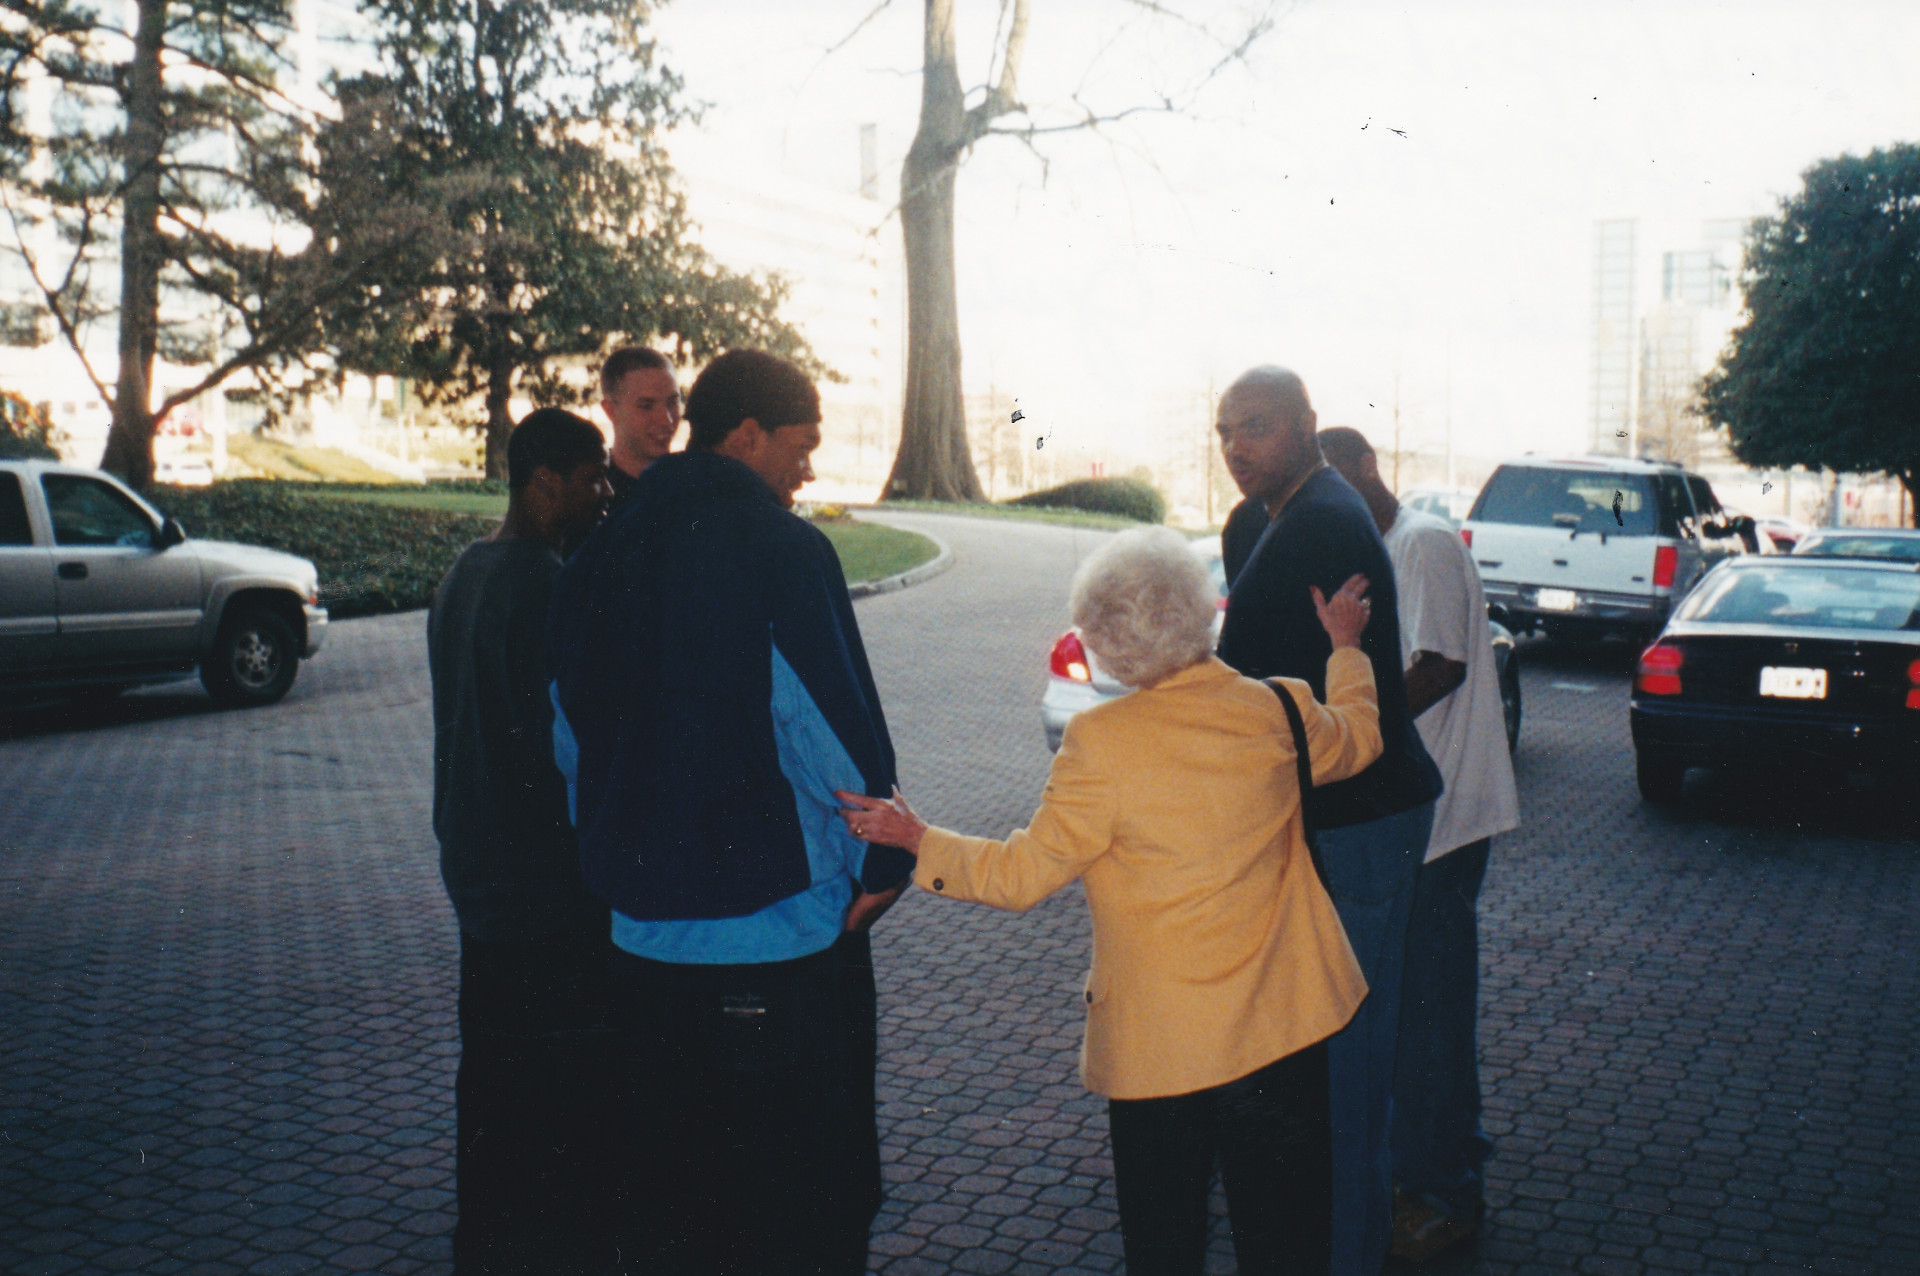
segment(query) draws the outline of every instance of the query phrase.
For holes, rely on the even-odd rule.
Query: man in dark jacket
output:
[[[1428,843],[1441,778],[1412,723],[1403,675],[1394,577],[1386,551],[1365,501],[1322,459],[1315,433],[1316,417],[1299,376],[1280,367],[1258,367],[1241,376],[1221,398],[1216,426],[1227,467],[1246,498],[1232,513],[1221,537],[1230,593],[1218,651],[1223,661],[1252,678],[1280,675],[1306,679],[1321,698],[1330,642],[1319,622],[1309,587],[1330,593],[1356,572],[1369,578],[1372,619],[1361,642],[1373,665],[1384,748],[1380,758],[1359,775],[1317,790],[1305,800],[1309,827],[1315,830],[1329,889],[1370,989],[1354,1019],[1328,1043],[1334,1186],[1334,1272],[1377,1273],[1387,1256],[1392,1216],[1389,1121],[1402,963],[1416,877]]]
[[[435,729],[434,827],[441,845],[441,872],[460,925],[459,1019],[462,1050],[456,1081],[456,1272],[561,1273],[601,1270],[612,1255],[609,1200],[594,1196],[606,1176],[596,1108],[608,1102],[613,1061],[605,1014],[608,911],[584,890],[563,779],[553,760],[545,658],[547,612],[564,542],[582,538],[599,520],[609,496],[606,453],[596,426],[572,413],[547,408],[528,415],[509,436],[509,510],[499,531],[465,549],[438,589],[427,621]]]
[[[864,848],[839,821],[836,788],[890,796],[895,779],[892,747],[838,560],[823,533],[789,511],[820,439],[818,391],[799,369],[762,351],[729,351],[707,367],[688,394],[689,448],[651,464],[617,511],[564,568],[549,629],[557,750],[570,780],[587,887],[612,908],[617,1017],[629,1087],[624,1131],[634,1165],[631,1253],[643,1271],[862,1272],[880,1191],[874,1106],[875,998],[866,928],[895,898],[911,872],[911,856],[893,847]]]

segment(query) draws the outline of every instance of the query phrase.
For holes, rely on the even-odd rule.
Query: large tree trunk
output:
[[[908,294],[908,350],[900,447],[883,498],[979,501],[983,496],[968,446],[962,386],[955,269],[954,202],[956,163],[966,140],[967,119],[956,61],[952,0],[926,0],[922,107],[917,132],[903,169],[901,209]]]
[[[158,225],[160,173],[159,163],[164,137],[161,96],[161,56],[165,33],[167,0],[138,0],[138,20],[126,94],[126,189],[122,204],[122,284],[119,317],[119,364],[112,424],[101,466],[142,490],[151,484],[154,470],[153,451],[152,373],[156,356],[161,248]]]
[[[515,367],[506,334],[497,333],[491,352],[486,403],[485,473],[489,479],[506,480],[508,476],[507,451],[514,423],[509,412]]]

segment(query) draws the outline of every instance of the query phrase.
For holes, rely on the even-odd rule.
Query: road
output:
[[[143,691],[102,712],[0,716],[0,1271],[11,1272],[444,1272],[450,1226],[455,934],[428,825],[430,732],[422,614],[339,624],[283,705],[221,714],[192,686]],[[1920,1272],[1920,1098],[1913,1081],[1920,992],[1920,850],[1884,795],[1766,773],[1709,778],[1677,814],[1645,809],[1633,791],[1620,654],[1528,646],[1519,775],[1526,827],[1497,843],[1485,890],[1482,1042],[1489,1128],[1500,1144],[1489,1178],[1490,1223],[1476,1253],[1433,1270],[1483,1272]],[[1120,1254],[1103,1109],[1075,1080],[1089,927],[1076,889],[1020,916],[909,895],[880,929],[882,1133],[890,1198],[875,1230],[872,1267],[883,1272],[1114,1272]],[[1032,812],[1049,765],[1035,708],[1073,567],[1101,534],[1033,524],[894,515],[952,545],[956,566],[924,585],[857,604],[912,798],[927,818],[977,833],[1004,834]],[[1223,1234],[1209,1268],[1232,1270]]]

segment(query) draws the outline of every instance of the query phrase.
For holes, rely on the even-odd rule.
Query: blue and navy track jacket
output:
[[[845,907],[855,877],[870,891],[903,884],[912,869],[911,855],[894,847],[862,847],[839,822],[829,785],[888,797],[896,778],[894,754],[837,556],[821,531],[781,507],[771,490],[746,465],[708,452],[666,456],[643,473],[629,497],[565,565],[555,587],[548,631],[558,761],[569,778],[585,883],[616,912],[616,939],[644,955],[687,961],[772,961],[823,948],[838,936],[838,916],[826,933],[825,911]],[[741,926],[701,925],[742,918]]]

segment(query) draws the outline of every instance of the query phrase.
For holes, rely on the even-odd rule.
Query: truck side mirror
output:
[[[163,521],[156,547],[163,550],[182,543],[188,539],[185,529],[177,520],[170,516],[166,516]]]

